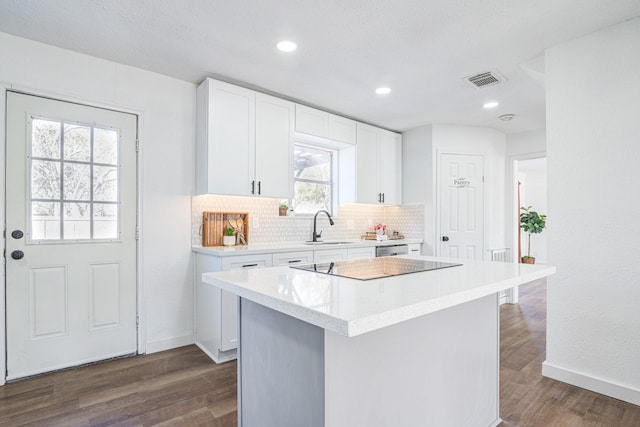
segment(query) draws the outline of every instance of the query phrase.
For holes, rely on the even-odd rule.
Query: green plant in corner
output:
[[[226,230],[226,235],[229,236],[233,236],[234,229],[231,227],[227,227]]]
[[[287,201],[285,200],[279,202],[279,215],[282,216],[286,216],[289,207]]]
[[[284,201],[284,200],[279,203],[279,208],[284,208],[288,209],[289,206],[288,205],[287,201]]]
[[[538,213],[532,210],[532,205],[527,207],[521,207],[520,220],[520,226],[528,235],[528,242],[527,255],[523,257],[523,262],[528,263],[534,263],[536,259],[530,256],[531,248],[531,234],[538,234],[542,232],[546,226],[546,215]]]

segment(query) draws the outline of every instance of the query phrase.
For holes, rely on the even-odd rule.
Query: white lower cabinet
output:
[[[273,265],[276,266],[285,265],[289,265],[308,264],[313,263],[313,251],[298,251],[294,252],[289,252],[273,253]]]
[[[196,320],[196,343],[216,364],[236,359],[237,355],[238,333],[238,298],[233,294],[202,282],[201,278],[203,273],[236,269],[245,269],[262,267],[309,264],[314,263],[327,263],[352,259],[370,258],[375,257],[375,247],[359,247],[355,248],[331,248],[302,251],[280,252],[250,255],[227,256],[223,257],[196,252],[196,293],[195,298]]]
[[[409,244],[408,247],[408,255],[411,256],[419,256],[421,255],[421,251],[420,244]]]
[[[323,263],[327,263],[346,260],[348,259],[348,251],[345,247],[345,249],[334,249],[318,250],[314,251],[314,263],[318,264]]]
[[[358,248],[350,248],[347,250],[348,260],[357,259],[364,259],[371,258],[375,257],[375,247],[362,247]]]
[[[245,255],[241,256],[221,257],[196,253],[196,344],[211,358],[217,363],[225,362],[236,358],[238,337],[237,324],[238,324],[237,297],[233,294],[202,282],[201,278],[203,273],[241,268],[248,268],[267,267],[272,265],[272,254]]]

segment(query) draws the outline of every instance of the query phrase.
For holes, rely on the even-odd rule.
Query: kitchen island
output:
[[[203,281],[238,295],[240,340],[238,366],[238,408],[239,426],[491,426],[499,424],[498,404],[499,384],[499,310],[497,292],[546,277],[556,272],[552,266],[463,261],[420,256],[428,262],[461,262],[459,266],[367,280],[359,280],[332,275],[334,267],[318,266],[319,272],[284,267],[238,270],[203,274]],[[388,257],[357,261],[378,268]],[[338,273],[347,270],[348,264],[337,268]]]

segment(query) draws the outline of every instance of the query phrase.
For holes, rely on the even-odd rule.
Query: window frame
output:
[[[295,165],[293,169],[294,171],[292,183],[293,198],[289,200],[289,204],[294,211],[296,216],[305,217],[312,217],[316,213],[297,213],[295,202],[296,201],[295,186],[296,182],[305,182],[330,186],[330,197],[328,210],[332,217],[337,217],[338,193],[338,162],[339,150],[322,145],[315,144],[304,141],[296,140],[294,143],[294,154],[296,146],[298,146],[329,153],[330,159],[330,181],[323,181],[300,178],[296,178],[295,173]],[[294,155],[294,164],[295,162],[295,153]]]

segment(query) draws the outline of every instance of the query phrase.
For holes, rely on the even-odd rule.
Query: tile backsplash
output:
[[[249,212],[250,243],[262,243],[310,240],[313,227],[313,217],[300,215],[283,217],[278,216],[279,199],[270,198],[212,195],[204,195],[192,197],[192,245],[202,245],[201,225],[203,211],[226,212]],[[384,206],[361,204],[339,205],[338,214],[334,216],[335,226],[330,226],[327,217],[322,214],[318,217],[318,230],[323,230],[322,239],[328,240],[357,239],[366,231],[371,231],[373,226],[378,223],[384,223],[390,228],[402,233],[407,238],[423,238],[424,205]]]

